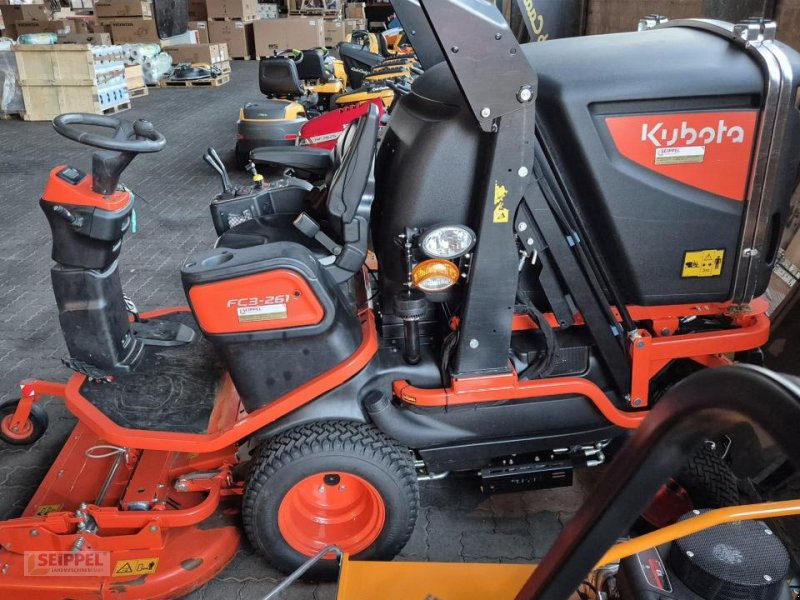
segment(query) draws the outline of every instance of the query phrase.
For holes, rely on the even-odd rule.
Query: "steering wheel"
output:
[[[291,59],[297,63],[301,63],[303,59],[303,53],[301,50],[293,49],[286,49],[276,54],[276,56],[283,58],[287,58]]]
[[[53,125],[56,131],[62,136],[86,145],[107,150],[136,154],[143,153],[151,153],[161,151],[166,145],[166,138],[157,131],[149,121],[142,120],[130,121],[115,117],[82,113],[67,113],[54,118]],[[114,130],[113,135],[109,137],[82,130],[75,126],[96,126]]]

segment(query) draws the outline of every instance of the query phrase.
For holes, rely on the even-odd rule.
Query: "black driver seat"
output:
[[[302,96],[305,92],[298,71],[298,67],[294,60],[284,57],[270,57],[262,59],[259,64],[259,87],[261,92],[268,97],[289,98],[296,98]]]
[[[374,192],[373,164],[378,140],[379,114],[376,106],[372,106],[368,113],[355,122],[338,149],[341,154],[341,162],[330,178],[325,204],[313,217],[304,212],[298,215],[284,214],[267,215],[247,221],[228,230],[218,238],[215,247],[237,249],[279,242],[292,242],[307,246],[337,281],[345,281],[360,270],[366,257],[368,235],[369,213]]]

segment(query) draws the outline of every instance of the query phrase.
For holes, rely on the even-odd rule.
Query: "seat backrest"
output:
[[[326,68],[322,51],[315,49],[303,51],[303,58],[297,65],[298,74],[300,79],[306,81],[318,81],[322,83],[328,82],[329,74]]]
[[[347,138],[343,143],[344,152],[341,163],[332,178],[329,188],[327,203],[327,211],[331,227],[346,242],[356,240],[348,240],[345,231],[355,217],[362,200],[373,182],[372,171],[377,144],[380,118],[377,106],[371,105],[366,115],[360,118],[343,137]]]
[[[298,68],[296,63],[293,59],[284,57],[270,57],[261,59],[259,66],[259,83],[260,91],[267,96],[294,97],[302,96],[304,92],[298,73]]]

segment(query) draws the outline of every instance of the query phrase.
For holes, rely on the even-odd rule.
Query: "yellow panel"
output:
[[[710,250],[691,251],[685,253],[682,274],[682,278],[692,278],[713,277],[718,276],[722,273],[725,251],[722,249],[708,249]]]
[[[339,582],[338,600],[425,600],[431,598],[438,600],[513,600],[534,569],[535,565],[400,562],[350,561],[344,557]]]

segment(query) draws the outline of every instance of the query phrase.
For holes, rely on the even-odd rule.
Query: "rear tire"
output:
[[[249,161],[249,151],[243,150],[237,141],[235,148],[235,157],[236,163],[239,168],[243,170]]]
[[[10,429],[10,425],[11,419],[19,403],[19,399],[3,403],[0,407],[0,439],[5,442],[12,445],[31,445],[44,435],[48,425],[49,421],[47,413],[39,404],[32,404],[29,417],[26,423],[20,430],[15,432]]]
[[[285,572],[293,571],[326,545],[335,544],[359,560],[392,560],[402,549],[414,530],[419,504],[419,492],[412,456],[373,426],[354,422],[320,422],[296,427],[266,442],[258,448],[245,489],[242,513],[245,530],[252,544],[275,566]],[[334,579],[338,573],[338,563],[332,556],[319,562],[305,577],[313,579]]]

